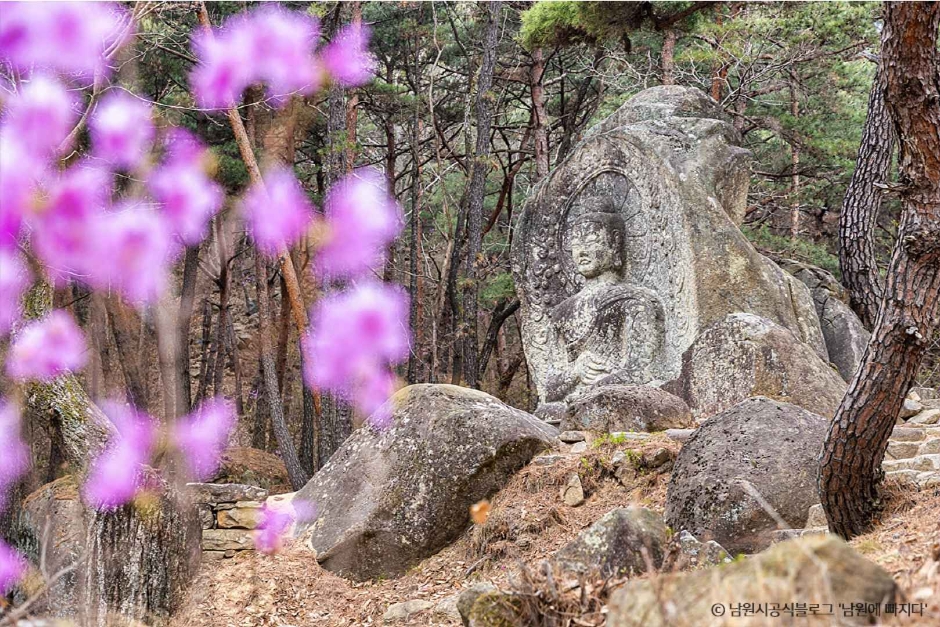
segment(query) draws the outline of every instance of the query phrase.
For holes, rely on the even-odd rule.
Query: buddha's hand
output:
[[[577,370],[581,383],[588,385],[593,385],[610,374],[610,368],[606,363],[591,353],[587,353],[580,356],[577,361]]]

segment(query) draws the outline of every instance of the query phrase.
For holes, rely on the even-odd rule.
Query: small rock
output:
[[[237,529],[208,529],[203,531],[202,538],[202,549],[207,550],[225,551],[228,550],[240,550],[253,549],[254,547],[252,536],[250,531]]]
[[[920,445],[917,451],[917,455],[925,455],[940,454],[940,438],[932,438],[927,440]]]
[[[669,464],[671,470],[671,465],[675,458],[675,454],[669,449],[662,447],[652,452],[644,454],[643,459],[643,464],[646,468],[653,469],[657,469]]]
[[[532,463],[538,466],[552,466],[566,457],[564,455],[556,454],[550,454],[546,455],[541,455],[537,456],[532,459]]]
[[[457,603],[459,598],[459,594],[455,594],[444,598],[435,605],[432,611],[433,615],[445,618],[452,621],[462,621],[461,616],[458,610]]]
[[[913,401],[920,402],[922,398],[916,389],[912,388],[909,392],[906,398]]]
[[[588,447],[586,442],[578,442],[573,445],[569,451],[573,454],[579,454],[583,453],[587,451]]]
[[[487,593],[494,592],[498,590],[493,584],[486,582],[481,582],[475,584],[464,590],[460,593],[457,599],[457,609],[464,625],[469,625],[470,611],[478,598]]]
[[[907,459],[917,456],[920,449],[920,443],[914,442],[889,442],[886,453],[889,459]]]
[[[900,418],[905,419],[911,418],[924,410],[924,406],[918,401],[906,397],[899,415]]]
[[[262,518],[262,509],[237,507],[231,509],[218,511],[218,528],[224,528],[255,529],[260,525]]]
[[[558,552],[553,560],[563,571],[576,574],[597,574],[604,578],[630,576],[646,572],[648,568],[645,552],[654,568],[659,568],[662,564],[668,541],[668,531],[659,514],[644,508],[630,507],[615,509],[607,513]]]
[[[696,429],[668,429],[664,432],[668,438],[681,443],[685,443],[691,437],[695,430]]]
[[[387,624],[406,621],[413,615],[434,607],[434,603],[424,600],[411,600],[406,602],[391,604],[383,616],[383,622]]]
[[[625,453],[621,450],[617,450],[612,456],[611,461],[612,466],[619,467],[623,465],[626,461],[626,457]]]
[[[202,550],[202,556],[204,561],[211,561],[220,560],[225,558],[225,552],[216,550]]]
[[[679,533],[677,540],[678,548],[678,558],[675,564],[676,569],[684,570],[716,565],[731,561],[729,554],[717,543],[713,541],[702,543],[688,531],[684,530]]]
[[[652,436],[648,433],[638,432],[626,432],[622,431],[620,432],[611,432],[609,435],[612,440],[619,441],[643,441],[647,440]]]
[[[196,505],[197,512],[201,523],[202,529],[210,529],[214,527],[215,519],[212,509],[209,505],[200,503]]]
[[[561,488],[561,498],[565,504],[571,507],[576,507],[584,502],[584,495],[582,483],[578,474],[572,473],[569,477],[566,484]]]
[[[267,490],[255,486],[240,484],[188,483],[187,487],[190,491],[190,495],[192,503],[206,503],[210,504],[223,503],[234,503],[240,501],[252,501],[263,500],[269,495]]]
[[[917,426],[900,426],[895,427],[890,437],[891,440],[897,442],[918,442],[924,440],[926,436],[926,432],[924,428]]]
[[[820,528],[788,529],[776,530],[771,533],[771,543],[775,544],[797,538],[807,536],[828,535],[828,527],[818,527]]]
[[[805,527],[809,529],[823,527],[828,527],[828,522],[822,505],[817,503],[809,508],[807,520]]]
[[[571,444],[585,441],[585,434],[581,431],[568,430],[560,433],[558,437],[562,442]]]
[[[940,409],[930,409],[921,412],[908,420],[909,424],[928,425],[936,425],[940,420]]]
[[[938,393],[937,389],[933,388],[925,387],[911,387],[911,393],[917,394],[919,401],[925,401],[934,400],[938,398]]]

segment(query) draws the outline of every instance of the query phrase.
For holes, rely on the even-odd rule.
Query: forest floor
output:
[[[380,625],[390,604],[418,599],[437,604],[460,593],[462,589],[482,580],[505,585],[525,564],[530,570],[614,507],[637,505],[663,512],[669,473],[639,472],[618,481],[610,472],[609,460],[616,447],[610,443],[577,455],[564,454],[550,466],[528,465],[493,499],[487,523],[470,527],[458,541],[396,579],[354,583],[321,569],[306,548],[292,545],[273,557],[246,551],[232,559],[205,563],[192,587],[183,611],[174,619],[173,627],[280,627]],[[904,622],[908,625],[940,624],[940,573],[936,572],[940,549],[940,489],[911,493],[888,485],[889,503],[874,531],[852,541],[854,548],[892,573],[909,598],[928,602],[930,615]],[[577,508],[563,505],[558,492],[572,472],[580,473],[587,500]],[[431,608],[398,625],[459,626],[461,621]],[[677,443],[655,437],[634,450],[640,452],[665,446],[677,451]]]

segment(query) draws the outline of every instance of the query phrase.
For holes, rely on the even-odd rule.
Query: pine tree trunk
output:
[[[670,28],[665,30],[663,36],[663,42],[661,59],[662,85],[675,85],[675,63],[674,58],[675,48],[677,41],[677,34],[675,30]]]
[[[940,3],[913,3],[887,2],[882,46],[886,86],[885,99],[899,142],[899,173],[902,214],[898,238],[889,269],[885,296],[878,313],[869,346],[830,427],[822,453],[818,485],[820,497],[832,532],[848,538],[866,531],[880,503],[877,487],[888,439],[940,316],[940,73],[938,67],[937,35],[940,24]]]
[[[190,327],[192,318],[195,296],[196,281],[198,273],[199,253],[199,245],[187,247],[185,255],[182,280],[180,304],[177,317],[178,339],[177,361],[176,365],[179,379],[179,396],[176,409],[180,415],[187,413],[192,409],[192,400],[190,362]]]
[[[845,194],[839,223],[839,257],[842,280],[849,293],[851,306],[867,329],[871,329],[875,322],[883,291],[882,280],[878,271],[874,239],[882,193],[875,184],[886,183],[889,175],[895,135],[892,121],[884,102],[886,74],[880,60],[869,96],[867,116],[852,178]]]
[[[482,253],[483,210],[486,176],[489,167],[488,160],[491,146],[490,133],[493,116],[493,95],[491,91],[497,51],[500,2],[492,1],[487,3],[487,21],[484,33],[483,56],[478,79],[475,106],[476,128],[476,142],[468,192],[467,233],[468,237],[466,277],[466,286],[464,292],[464,310],[465,330],[463,346],[463,378],[468,387],[479,388],[478,349],[478,332],[479,264]]]
[[[543,180],[549,173],[549,165],[548,120],[545,105],[545,96],[543,82],[545,68],[544,61],[544,54],[542,48],[538,47],[532,51],[532,63],[530,71],[530,86],[533,112],[534,132],[534,148],[537,180]]]

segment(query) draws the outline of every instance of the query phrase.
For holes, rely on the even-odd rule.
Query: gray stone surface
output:
[[[605,433],[621,431],[633,431],[650,432],[692,426],[692,417],[689,407],[682,399],[661,389],[649,386],[612,384],[599,387],[571,401],[561,428],[586,430]]]
[[[846,390],[846,382],[807,345],[786,329],[768,320],[751,314],[737,313],[729,315],[703,332],[684,354],[682,371],[678,379],[666,386],[687,402],[696,418],[702,420],[727,409],[750,397],[763,396],[794,404],[824,416],[834,415]]]
[[[416,614],[425,611],[434,607],[434,603],[424,600],[417,599],[393,604],[389,606],[383,616],[383,623],[388,624],[406,622]]]
[[[917,400],[910,398],[906,398],[899,413],[899,418],[904,419],[912,418],[924,410],[924,406]]]
[[[315,553],[323,568],[357,580],[399,575],[420,560],[435,553],[458,537],[468,525],[470,506],[492,495],[538,452],[556,443],[557,430],[527,413],[510,407],[480,391],[448,385],[421,384],[403,388],[390,399],[392,414],[391,425],[382,431],[366,426],[356,431],[297,495],[294,502],[316,503],[317,518],[299,520],[295,532]]]
[[[541,403],[566,403],[597,386],[619,383],[642,384],[673,380],[680,372],[682,355],[703,329],[733,312],[748,312],[767,319],[791,331],[823,359],[829,359],[810,290],[754,249],[737,227],[746,209],[749,153],[740,146],[740,136],[722,112],[703,92],[689,88],[663,85],[638,93],[587,136],[535,191],[520,214],[513,243],[512,269],[521,304],[523,344]]]
[[[866,603],[879,606],[896,601],[898,588],[892,576],[881,567],[858,554],[847,544],[833,535],[799,538],[778,544],[760,555],[718,568],[630,582],[612,594],[606,623],[607,627],[665,627],[669,625],[733,625],[736,619],[742,624],[808,624],[759,616],[756,622],[731,617],[730,605],[748,599],[759,599],[763,605],[799,602],[829,604],[838,609],[840,603]],[[869,616],[855,615],[838,624],[869,624]],[[718,606],[727,613],[724,620],[714,612]]]
[[[568,478],[565,484],[561,488],[560,493],[560,497],[564,504],[570,507],[575,507],[583,503],[585,499],[583,488],[579,475],[573,472]]]
[[[457,602],[457,608],[464,625],[469,625],[470,616],[470,612],[474,604],[481,596],[498,591],[497,587],[490,583],[486,582],[481,582],[472,585],[460,593]]]
[[[251,532],[243,529],[205,529],[202,534],[202,548],[207,551],[248,550],[254,549],[254,544]]]
[[[235,503],[239,501],[263,501],[268,495],[268,490],[254,486],[242,484],[187,483],[189,497],[193,503],[213,504],[226,503]]]
[[[558,437],[561,442],[566,443],[573,444],[573,443],[585,441],[585,436],[583,432],[574,430],[570,430],[561,432]]]
[[[578,574],[598,575],[604,578],[631,576],[647,572],[647,561],[643,555],[644,550],[654,567],[658,568],[662,563],[668,540],[668,531],[660,515],[646,508],[631,507],[614,509],[603,516],[571,542],[556,553],[553,561],[563,570]]]
[[[733,553],[752,553],[767,547],[778,522],[764,507],[769,507],[792,528],[804,528],[809,508],[817,502],[815,481],[818,455],[828,427],[828,420],[796,406],[758,396],[707,420],[682,448],[676,460],[668,488],[665,517],[666,523],[676,531],[687,530],[701,540],[714,540]]]
[[[663,571],[698,569],[732,561],[727,551],[717,543],[713,541],[701,542],[687,531],[683,530],[674,538],[669,556],[664,563]]]

